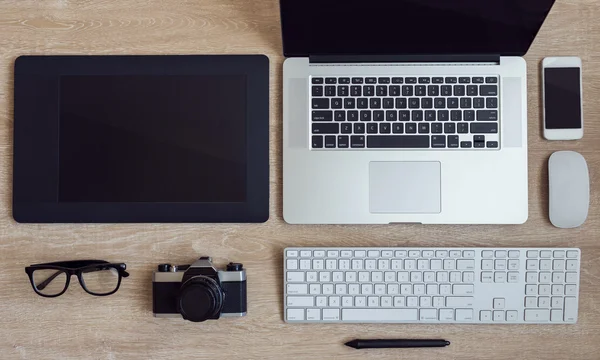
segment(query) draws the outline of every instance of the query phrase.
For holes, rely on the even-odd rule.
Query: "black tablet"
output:
[[[68,222],[263,222],[269,218],[269,65],[267,56],[254,55],[216,56],[22,56],[15,61],[13,216],[16,221],[25,223]]]

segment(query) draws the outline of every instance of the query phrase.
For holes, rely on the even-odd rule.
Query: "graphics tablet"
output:
[[[15,61],[13,217],[18,222],[262,222],[268,220],[269,194],[269,109],[268,105],[269,69],[268,58],[260,55],[220,56],[22,56]]]

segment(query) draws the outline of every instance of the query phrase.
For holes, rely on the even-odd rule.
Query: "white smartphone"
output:
[[[583,138],[583,109],[582,86],[582,63],[580,57],[548,57],[543,59],[542,67],[543,69],[543,99],[544,137],[549,140],[574,140]]]

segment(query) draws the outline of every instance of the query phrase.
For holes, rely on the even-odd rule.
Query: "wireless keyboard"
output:
[[[287,248],[284,253],[284,295],[285,321],[291,323],[460,323],[519,324],[530,323],[571,324],[577,322],[580,266],[580,250],[576,248]]]

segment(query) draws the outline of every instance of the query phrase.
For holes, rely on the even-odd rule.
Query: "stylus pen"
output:
[[[431,340],[419,339],[381,339],[367,340],[355,339],[344,344],[355,349],[376,348],[407,348],[430,347],[444,347],[450,345],[449,341],[438,339]]]

